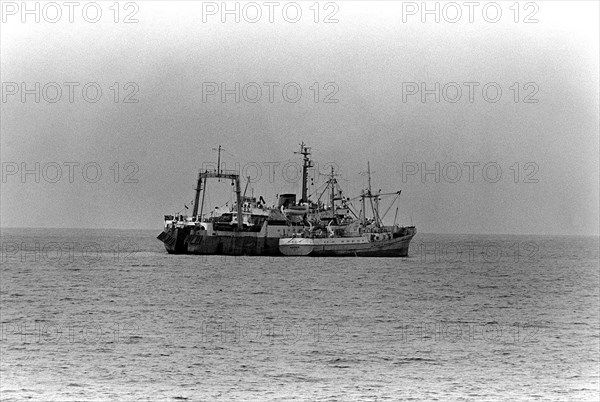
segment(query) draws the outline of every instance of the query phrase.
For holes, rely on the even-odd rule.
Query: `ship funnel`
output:
[[[278,205],[278,209],[282,206],[291,206],[295,204],[296,202],[296,194],[282,194],[279,196]]]

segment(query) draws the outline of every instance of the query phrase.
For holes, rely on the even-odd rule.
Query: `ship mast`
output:
[[[331,193],[330,197],[331,213],[332,218],[335,218],[335,207],[334,203],[335,199],[335,183],[334,172],[334,168],[335,167],[331,166],[331,174],[330,179]]]
[[[311,148],[310,147],[306,147],[304,141],[300,145],[300,152],[294,152],[295,154],[299,154],[303,155],[303,160],[302,183],[302,194],[300,202],[304,202],[304,203],[308,202],[308,183],[307,185],[308,179],[308,169],[314,166],[313,165],[309,157]]]
[[[375,220],[376,226],[379,226],[378,223],[377,215],[375,206],[373,204],[373,199],[371,183],[371,178],[370,163],[368,160],[368,167],[367,171],[368,179],[368,194],[371,207],[373,215],[373,217]]]
[[[200,220],[202,220],[203,215],[203,211],[205,198],[206,192],[207,182],[205,179],[204,183],[204,187],[202,195],[202,200],[200,210]]]
[[[376,227],[380,228],[381,224],[381,220],[379,216],[378,207],[379,196],[382,194],[380,190],[377,195],[373,195],[372,190],[371,181],[371,177],[370,162],[368,162],[367,166],[368,186],[365,194],[364,189],[361,193],[363,213],[363,224],[366,224],[365,202],[365,198],[369,198],[369,200],[373,215]],[[373,198],[375,198],[375,203],[373,202]]]
[[[369,196],[369,200],[373,214],[374,216],[374,210],[372,198],[371,181],[371,174],[370,167],[370,163],[369,161],[367,162],[368,166],[367,170],[368,180],[368,186],[367,195]]]
[[[195,199],[193,208],[193,212],[192,217],[196,217],[198,213],[198,206],[200,193],[202,189],[202,177],[200,172],[198,175],[197,185],[195,191],[196,191],[195,195]]]
[[[361,191],[361,201],[362,203],[361,218],[363,226],[366,226],[366,204],[365,199],[366,197],[364,189],[362,190]]]
[[[218,147],[218,155],[217,170],[218,175],[220,172],[220,157],[222,148],[220,144]]]
[[[374,204],[375,206],[374,211],[374,215],[376,222],[376,226],[378,227],[382,226],[382,222],[380,217],[379,214],[379,196],[381,192],[381,190],[379,190],[377,194],[373,196],[374,198]]]

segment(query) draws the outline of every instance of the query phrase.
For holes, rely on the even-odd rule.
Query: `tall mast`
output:
[[[218,155],[217,170],[218,175],[220,172],[220,160],[221,150],[222,148],[220,144],[218,147]]]
[[[235,183],[235,188],[237,204],[237,227],[241,232],[243,225],[242,205],[241,189],[240,180],[240,176],[236,174]]]
[[[199,171],[196,189],[195,198],[193,209],[193,212],[192,217],[196,217],[198,213],[198,208],[199,198],[200,192],[202,188],[202,177],[200,172]]]
[[[371,178],[370,163],[368,160],[368,167],[367,171],[368,179],[368,186],[367,195],[369,198],[370,203],[373,215],[373,218],[376,219],[375,216],[375,209],[373,203],[372,193],[371,184]]]
[[[376,224],[378,227],[382,225],[381,219],[379,215],[379,197],[381,193],[381,191],[380,189],[375,197],[374,205],[375,203],[374,215],[376,220]]]
[[[300,202],[308,202],[308,183],[307,185],[308,179],[308,169],[314,166],[313,165],[309,157],[311,148],[310,147],[306,147],[303,141],[300,145],[300,152],[294,152],[295,154],[299,154],[303,155],[303,160],[302,183],[302,194]]]
[[[364,189],[362,190],[361,191],[361,199],[362,205],[361,216],[362,224],[365,225],[366,225],[366,204],[365,199],[366,197]]]
[[[204,188],[202,194],[202,199],[200,211],[200,219],[202,222],[203,210],[204,204],[206,192],[207,182],[207,180],[205,180],[204,183]]]
[[[366,191],[364,189],[361,193],[362,200],[363,204],[363,212],[365,209],[365,198],[369,198],[369,202],[372,210],[373,217],[376,227],[381,227],[381,220],[378,209],[379,207],[379,196],[382,194],[380,189],[375,196],[372,191],[371,178],[370,162],[368,160],[367,167],[368,185]],[[366,214],[364,212],[363,223],[366,223]],[[372,199],[375,198],[375,201]]]
[[[212,148],[212,150],[217,151],[218,151],[218,155],[217,168],[217,174],[220,174],[221,170],[220,169],[220,165],[221,167],[220,161],[221,157],[220,156],[222,151],[224,151],[224,150],[220,144],[218,147],[219,148]],[[220,182],[220,179],[219,180]]]
[[[335,167],[331,166],[331,174],[330,178],[331,192],[330,199],[331,209],[331,213],[333,219],[335,216],[335,207],[334,203],[335,199],[335,185],[334,172],[334,168]]]
[[[371,192],[371,174],[370,167],[370,163],[369,161],[367,162],[368,166],[367,172],[368,176],[368,193],[370,196]]]

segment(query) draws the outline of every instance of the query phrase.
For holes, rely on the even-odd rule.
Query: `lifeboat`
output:
[[[296,206],[291,206],[283,209],[283,213],[287,215],[294,216],[301,216],[307,214],[309,210],[309,206],[307,205],[294,205]]]

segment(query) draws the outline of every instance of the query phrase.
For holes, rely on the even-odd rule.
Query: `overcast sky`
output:
[[[313,2],[279,3],[269,23],[269,7],[258,1],[261,17],[256,17],[257,6],[239,3],[239,23],[233,14],[221,15],[221,2],[122,2],[117,16],[112,2],[97,2],[102,14],[96,19],[96,6],[82,1],[69,22],[69,9],[59,1],[60,19],[56,7],[39,3],[39,23],[35,14],[22,14],[21,2],[3,2],[0,32],[2,97],[1,110],[1,227],[162,228],[163,215],[181,210],[193,197],[197,172],[206,162],[216,162],[215,146],[224,146],[223,160],[229,170],[238,162],[246,175],[253,176],[252,190],[274,204],[276,193],[300,192],[300,182],[292,178],[301,158],[293,154],[302,140],[311,146],[317,167],[325,173],[327,163],[335,163],[340,173],[339,181],[351,197],[365,185],[364,169],[370,160],[375,187],[384,191],[402,189],[399,220],[416,225],[420,231],[439,233],[599,234],[598,2],[520,2],[517,13],[512,1],[476,7],[469,22],[469,9],[459,1],[461,17],[456,23],[458,8],[439,2],[440,22],[434,22],[435,15],[421,15],[421,2],[320,2],[318,16]],[[206,201],[211,208],[228,200],[227,182]],[[315,174],[315,190],[324,179]],[[221,82],[229,92],[222,100]]]

